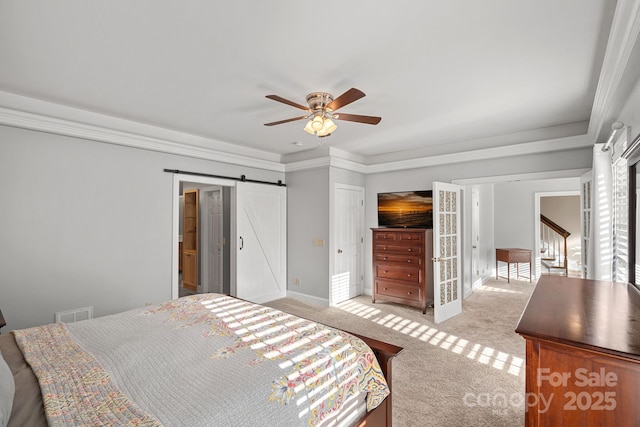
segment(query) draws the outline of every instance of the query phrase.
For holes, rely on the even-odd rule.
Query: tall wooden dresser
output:
[[[372,302],[374,303],[378,300],[385,300],[416,307],[422,309],[423,314],[426,313],[426,306],[433,301],[432,240],[432,229],[377,228],[373,228],[373,277]]]
[[[640,323],[640,292],[630,284],[543,275],[539,280],[515,330],[526,339],[526,369],[525,426],[584,426],[603,427],[640,426]]]

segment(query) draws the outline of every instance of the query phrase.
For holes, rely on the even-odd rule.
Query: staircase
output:
[[[567,243],[567,238],[572,234],[548,218],[540,214],[540,239],[541,265],[547,269],[547,274],[558,274],[568,276]]]

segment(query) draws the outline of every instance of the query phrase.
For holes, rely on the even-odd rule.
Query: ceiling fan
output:
[[[338,97],[334,99],[331,94],[323,92],[314,92],[307,95],[306,99],[308,106],[304,106],[276,95],[268,95],[265,97],[273,100],[307,111],[307,114],[292,118],[264,124],[266,126],[272,126],[299,120],[309,119],[304,129],[306,132],[319,137],[325,137],[330,135],[337,127],[332,120],[341,120],[376,125],[381,121],[381,117],[368,116],[342,113],[336,113],[336,110],[366,96],[363,92],[355,88],[351,88]]]

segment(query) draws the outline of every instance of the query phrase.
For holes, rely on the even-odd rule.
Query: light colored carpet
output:
[[[504,280],[487,282],[463,302],[463,314],[438,324],[433,323],[433,309],[428,309],[424,316],[419,309],[383,302],[372,304],[369,296],[361,296],[331,308],[308,304],[289,298],[273,301],[265,305],[338,328],[374,338],[405,348],[393,362],[393,422],[395,426],[524,426],[524,387],[525,340],[514,331],[535,284],[511,279],[510,285]]]

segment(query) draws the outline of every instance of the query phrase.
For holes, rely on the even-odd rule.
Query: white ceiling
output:
[[[0,2],[0,91],[2,91],[282,155],[316,148],[319,141],[366,159],[395,158],[448,153],[587,134],[616,4],[615,0],[556,0],[362,1],[178,1],[98,1],[62,0],[51,2],[23,0]],[[346,113],[382,116],[379,126],[337,121],[338,130],[323,140],[304,133],[302,121],[267,127],[262,124],[302,115],[298,109],[264,98],[273,93],[304,105],[307,92],[325,91],[337,96],[353,86],[362,90],[368,96],[339,110]]]

